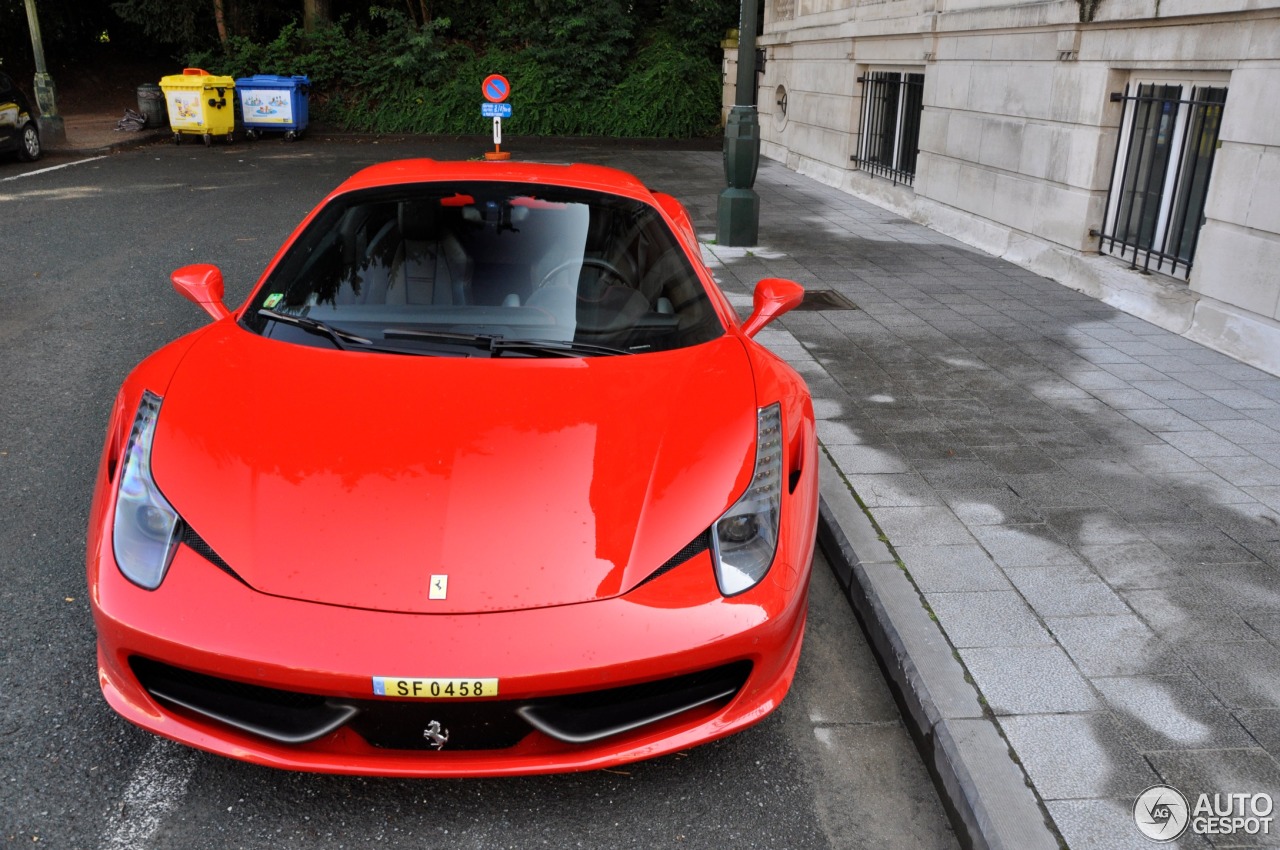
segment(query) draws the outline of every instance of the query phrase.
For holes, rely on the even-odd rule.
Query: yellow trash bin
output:
[[[181,74],[165,76],[159,82],[165,97],[170,125],[174,132],[174,144],[180,144],[184,134],[201,136],[208,146],[214,137],[223,137],[228,141],[234,141],[236,107],[234,77],[211,75],[201,69],[187,68]]]

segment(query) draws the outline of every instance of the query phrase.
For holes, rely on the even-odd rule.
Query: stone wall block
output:
[[[1005,83],[1005,100],[1000,114],[1033,119],[1047,119],[1051,117],[1055,63],[1048,62],[1028,63],[1017,63],[1008,68]]]
[[[1266,0],[1260,3],[1256,0],[1160,0],[1159,9],[1160,17],[1172,17],[1217,14],[1232,12],[1240,12],[1263,7],[1268,4]]]
[[[954,206],[957,202],[960,165],[956,160],[932,154],[922,151],[917,162],[917,177],[915,188],[917,195],[922,198],[930,198],[942,204]]]
[[[1033,31],[1026,33],[1017,33],[993,40],[991,57],[992,61],[1024,62],[1047,61],[1055,60],[1057,55],[1058,33],[1051,31]]]
[[[847,132],[826,127],[791,121],[786,128],[788,145],[792,152],[803,151],[805,156],[816,161],[842,168],[850,167],[846,150],[852,150]]]
[[[1112,71],[1104,66],[1078,63],[1059,63],[1054,66],[1049,116],[1052,120],[1065,122],[1096,125],[1101,123],[1108,104],[1113,76]]]
[[[998,115],[1007,115],[1008,87],[1011,68],[1007,65],[974,65],[971,71],[968,108],[976,112]]]
[[[798,123],[847,132],[849,131],[849,118],[852,107],[852,100],[847,97],[797,89],[788,88],[788,123]]]
[[[1280,234],[1280,148],[1267,148],[1259,151],[1259,163],[1252,186],[1252,192],[1245,224],[1251,228],[1275,234]]]
[[[1248,56],[1253,60],[1273,60],[1280,59],[1280,21],[1274,20],[1261,20],[1254,23],[1250,28],[1250,40]]]
[[[1017,172],[1022,153],[1025,122],[1014,120],[1004,120],[989,117],[984,123],[980,150],[977,161],[983,165],[1011,172]]]
[[[1241,226],[1246,226],[1251,205],[1251,197],[1255,197],[1255,187],[1261,175],[1261,165],[1264,149],[1236,144],[1226,144],[1215,154],[1204,214],[1209,219]],[[1280,184],[1273,184],[1257,194],[1280,196]]]
[[[1076,125],[1065,130],[1067,157],[1067,164],[1065,172],[1059,181],[1072,187],[1089,191],[1106,191],[1111,181],[1113,163],[1118,129]]]
[[[919,145],[920,150],[941,153],[946,152],[949,135],[951,112],[944,110],[925,108],[922,112]]]
[[[923,40],[918,38],[873,40],[859,37],[853,44],[853,60],[861,64],[898,65],[924,65],[924,51]]]
[[[1028,122],[1024,128],[1022,149],[1018,170],[1021,174],[1031,177],[1050,180],[1054,162],[1059,154],[1054,149],[1062,130],[1052,125]]]
[[[941,152],[955,159],[976,163],[982,146],[982,137],[986,118],[976,113],[964,111],[952,111],[949,115],[946,140]]]
[[[972,70],[970,65],[957,63],[953,65],[936,65],[926,70],[925,105],[942,108],[962,109],[967,107]]]
[[[1274,69],[1260,68],[1237,69],[1231,74],[1226,105],[1224,109],[1220,138],[1224,143],[1235,142],[1280,147],[1280,120],[1276,120],[1280,112],[1280,87],[1277,83],[1277,73]]]
[[[1033,216],[1032,232],[1040,238],[1076,251],[1089,250],[1092,240],[1087,231],[1101,223],[1103,215],[1104,197],[1098,194],[1062,185],[1043,184]]]
[[[1190,283],[1193,290],[1205,295],[1270,318],[1277,318],[1280,305],[1280,280],[1273,271],[1280,266],[1280,237],[1249,230],[1211,220],[1202,227]]]
[[[1107,30],[1100,59],[1108,62],[1126,64],[1131,67],[1177,68],[1177,57],[1195,57],[1196,67],[1205,68],[1205,63],[1216,62],[1221,63],[1221,69],[1228,69],[1247,55],[1250,44],[1249,28],[1235,23],[1205,23],[1182,26],[1149,26]],[[1168,20],[1162,5],[1161,20]]]
[[[957,206],[964,210],[989,219],[993,218],[993,209],[996,186],[996,173],[986,168],[961,163],[957,179]]]
[[[938,42],[937,57],[939,61],[990,61],[994,36],[987,34],[979,35],[949,35],[939,38]]]
[[[996,174],[991,209],[991,216],[994,220],[1015,230],[1026,230],[1031,220],[1027,211],[1037,209],[1043,183],[1012,174]]]

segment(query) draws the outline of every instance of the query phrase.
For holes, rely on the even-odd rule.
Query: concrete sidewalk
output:
[[[560,156],[619,166],[687,203],[718,279],[744,313],[759,278],[787,277],[850,302],[792,312],[759,337],[804,373],[814,394],[824,449],[822,541],[913,722],[946,797],[974,846],[1032,850],[1064,842],[1075,850],[1151,846],[1134,824],[1134,799],[1150,786],[1166,782],[1185,795],[1280,792],[1280,380],[766,160],[760,167],[761,246],[736,250],[714,244],[717,196],[724,184],[721,153],[567,144]],[[1275,824],[1268,836],[1213,836],[1216,846],[1280,846]],[[1189,831],[1175,846],[1210,846]]]
[[[101,155],[138,146],[162,139],[170,139],[173,133],[167,128],[147,128],[139,131],[119,130],[116,126],[124,116],[124,109],[110,110],[105,107],[99,111],[66,113],[62,115],[66,139],[56,143],[45,142],[44,149],[46,154],[89,155]]]
[[[978,845],[1030,848],[1053,840],[1020,797],[1020,765],[1054,830],[1074,849],[1152,846],[1134,825],[1133,802],[1149,786],[1169,783],[1194,802],[1198,794],[1280,792],[1280,380],[770,162],[760,165],[761,245],[746,251],[714,245],[715,203],[724,178],[719,153],[640,154],[603,157],[688,203],[719,278],[744,311],[754,282],[770,275],[795,279],[811,290],[829,290],[857,306],[792,312],[760,337],[805,374],[815,395],[822,442],[839,475],[824,481],[824,542],[833,561],[842,538],[850,592],[934,758],[944,787]],[[1275,827],[1268,836],[1213,836],[1217,846],[1280,846]],[[992,751],[990,732],[998,728],[1018,764]],[[835,504],[842,492],[865,505],[865,513]],[[1176,846],[1209,846],[1189,830]],[[956,686],[956,658],[971,682]],[[859,514],[874,524],[872,533],[857,527]]]

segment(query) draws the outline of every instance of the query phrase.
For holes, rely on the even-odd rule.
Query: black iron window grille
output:
[[[1185,278],[1190,274],[1204,214],[1205,204],[1228,88],[1177,83],[1147,83],[1126,87],[1125,93],[1112,93],[1112,100],[1125,102],[1125,114],[1117,143],[1116,164],[1108,194],[1106,223],[1101,235],[1101,249],[1131,263],[1131,267],[1146,272],[1155,271]]]
[[[918,155],[920,127],[923,104],[924,74],[893,71],[869,72],[857,80],[862,86],[862,106],[860,122],[858,153],[852,158],[862,170],[891,179],[895,183],[912,184]]]

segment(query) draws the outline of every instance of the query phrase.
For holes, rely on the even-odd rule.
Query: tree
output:
[[[305,31],[312,32],[318,27],[330,22],[331,20],[329,0],[304,0],[304,7],[303,18]]]

